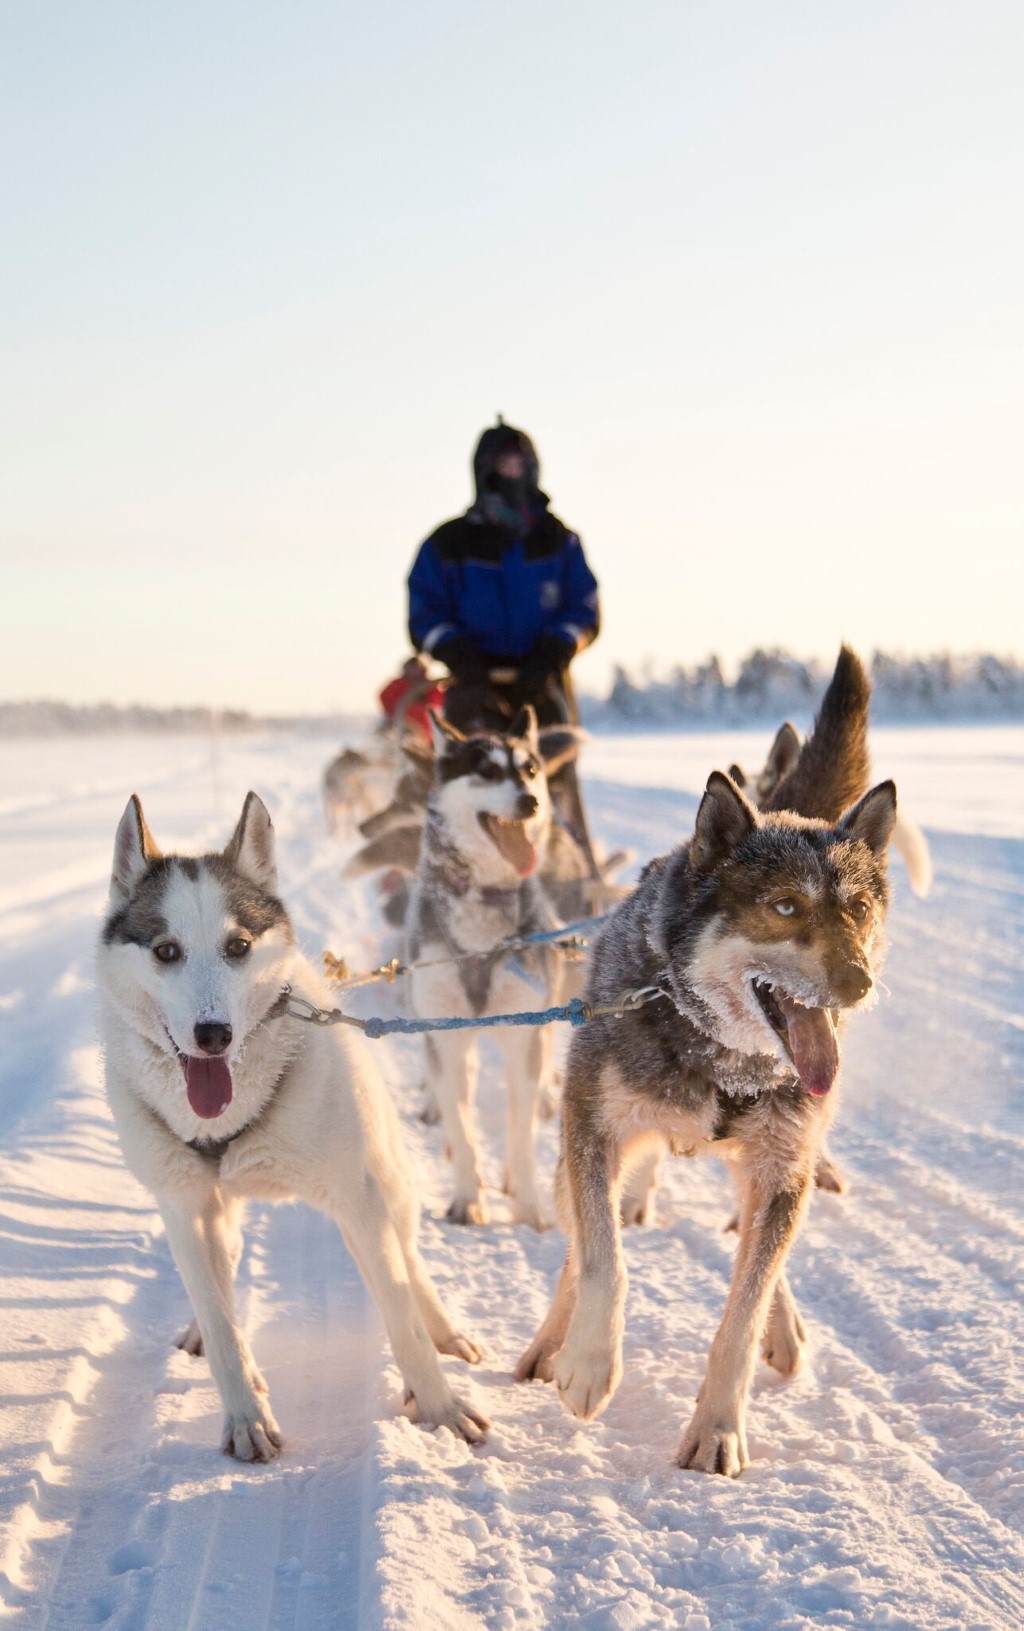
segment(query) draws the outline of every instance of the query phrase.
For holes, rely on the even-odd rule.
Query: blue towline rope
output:
[[[372,1017],[358,1023],[368,1038],[374,1040],[393,1034],[410,1035],[430,1032],[501,1026],[539,1026],[566,1020],[573,1026],[584,1025],[592,1015],[589,1006],[582,998],[574,998],[564,1006],[512,1014],[484,1016],[473,1018],[456,1017],[415,1019],[400,1017],[389,1019]]]
[[[474,1017],[413,1018],[372,1016],[365,1019],[343,1013],[340,1009],[323,1009],[285,988],[282,997],[286,1003],[283,1012],[295,1019],[323,1026],[342,1024],[358,1027],[371,1041],[393,1034],[407,1035],[499,1026],[539,1026],[562,1021],[577,1027],[601,1017],[620,1017],[670,993],[657,986],[646,986],[622,994],[615,1004],[592,1005],[581,998],[573,998],[567,1004],[542,1010]]]

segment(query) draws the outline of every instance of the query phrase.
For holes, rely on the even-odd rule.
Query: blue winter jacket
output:
[[[473,509],[440,527],[421,545],[409,576],[409,633],[415,649],[443,657],[443,645],[454,637],[467,640],[489,658],[523,659],[543,637],[552,636],[565,642],[568,657],[592,641],[599,628],[598,586],[585,558],[579,538],[545,508],[529,531],[519,536]]]

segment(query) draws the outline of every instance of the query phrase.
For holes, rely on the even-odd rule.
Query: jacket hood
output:
[[[495,465],[500,455],[510,452],[518,452],[523,455],[525,464],[524,487],[533,492],[539,491],[539,460],[533,442],[525,432],[505,424],[499,415],[498,423],[484,430],[473,453],[473,471],[477,504],[481,503],[488,493],[499,491]]]

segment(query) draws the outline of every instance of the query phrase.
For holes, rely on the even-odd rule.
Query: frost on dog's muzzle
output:
[[[179,1059],[185,1078],[188,1101],[195,1114],[204,1119],[214,1119],[222,1114],[232,1100],[232,1079],[230,1069],[223,1057],[213,1056],[196,1056],[180,1054]]]
[[[836,1082],[840,1063],[840,1050],[834,1014],[830,1008],[808,1006],[758,978],[752,983],[755,995],[767,1021],[782,1041],[793,1063],[803,1087],[814,1096],[826,1096]]]

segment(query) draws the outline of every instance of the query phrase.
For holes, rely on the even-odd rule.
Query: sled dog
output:
[[[426,807],[432,784],[433,763],[417,743],[402,744],[409,765],[398,781],[392,802],[359,824],[359,831],[367,841],[349,858],[342,877],[354,879],[380,871],[386,921],[398,926],[407,916],[412,877],[417,870]],[[622,849],[605,856],[597,845],[599,878],[594,880],[582,845],[554,810],[537,876],[556,916],[565,923],[599,913],[628,894],[628,888],[615,882],[616,874],[635,859],[633,853]],[[560,731],[564,727],[554,726],[539,731],[542,745],[548,730]]]
[[[798,1369],[805,1334],[783,1268],[808,1201],[820,1143],[834,1111],[842,1026],[848,1014],[871,1005],[883,951],[887,848],[896,816],[895,787],[886,781],[865,793],[868,682],[857,657],[844,647],[811,736],[791,777],[788,796],[799,809],[759,812],[725,773],[711,773],[690,841],[648,867],[632,897],[618,908],[594,945],[588,995],[593,1004],[614,1002],[624,989],[659,985],[668,995],[618,1019],[600,1018],[572,1034],[565,1089],[559,1191],[570,1244],[552,1307],[515,1374],[555,1381],[566,1408],[585,1421],[604,1409],[620,1379],[626,1278],[620,1239],[618,1200],[625,1168],[656,1135],[687,1153],[716,1153],[731,1162],[739,1191],[739,1239],[732,1281],[694,1413],[678,1452],[680,1466],[735,1476],[748,1464],[745,1427],[747,1399],[759,1338],[766,1361],[786,1376]]]
[[[342,836],[350,825],[356,825],[379,807],[382,801],[390,798],[402,770],[400,744],[391,732],[378,730],[363,748],[343,748],[325,767],[321,783],[325,818],[331,836]]]
[[[544,1008],[560,1000],[559,951],[544,943],[507,953],[502,943],[557,926],[537,875],[551,823],[551,802],[546,778],[576,753],[580,733],[573,726],[555,726],[538,733],[535,711],[527,706],[512,723],[508,733],[467,736],[432,714],[435,765],[408,919],[408,962],[438,962],[409,972],[409,995],[414,1012],[421,1017],[468,1017]],[[447,1216],[462,1225],[487,1221],[482,1179],[471,1119],[478,1055],[473,1031],[441,1031],[426,1035],[427,1086],[435,1094],[454,1166],[455,1193]],[[509,1027],[498,1032],[506,1064],[508,1101],[507,1181],[516,1220],[540,1230],[546,1223],[538,1192],[533,1158],[540,1082],[550,1078],[551,1028]]]
[[[299,1023],[285,1013],[290,984],[317,1003],[325,1000],[319,981],[296,947],[291,924],[278,895],[271,819],[259,798],[250,792],[226,850],[196,858],[162,855],[149,832],[139,800],[133,795],[117,829],[109,907],[98,950],[98,979],[107,1091],[126,1163],[154,1195],[195,1317],[178,1346],[207,1356],[224,1408],[221,1448],[244,1461],[267,1461],[278,1453],[282,1441],[266,1389],[234,1314],[233,1279],[241,1248],[242,1213],[246,1197],[275,1201],[302,1198],[335,1220],[380,1311],[416,1418],[476,1442],[485,1436],[487,1420],[453,1392],[440,1367],[436,1350],[476,1362],[480,1352],[450,1323],[415,1244],[418,1213],[395,1112],[361,1036]]]

